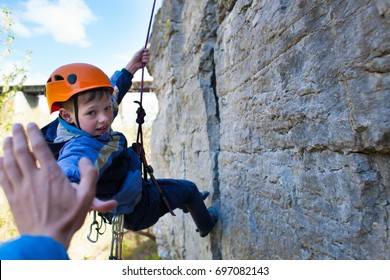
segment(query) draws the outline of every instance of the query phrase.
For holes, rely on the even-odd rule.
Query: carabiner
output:
[[[99,224],[96,219],[96,211],[93,211],[93,220],[90,226],[90,230],[88,236],[87,234],[87,238],[90,242],[95,243],[98,241],[98,237],[100,233],[99,232],[99,228],[100,230]],[[91,237],[93,229],[94,225],[95,226],[96,234],[96,239],[92,239]]]
[[[106,227],[106,221],[102,215],[103,214],[99,214],[100,218],[101,218],[100,220],[100,224],[98,224],[98,227],[96,229],[99,235],[103,235],[105,233],[107,225]],[[102,232],[101,230],[103,226],[104,224],[104,229]]]
[[[112,234],[111,249],[110,253],[109,260],[122,260],[122,246],[124,231],[124,219],[123,215],[114,215],[113,219],[112,220]]]

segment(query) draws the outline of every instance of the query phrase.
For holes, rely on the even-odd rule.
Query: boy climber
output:
[[[42,129],[46,140],[58,158],[58,164],[71,182],[78,184],[80,180],[80,171],[78,165],[80,158],[85,157],[89,158],[99,172],[99,178],[97,186],[96,197],[101,200],[115,199],[118,204],[114,212],[104,214],[111,221],[113,214],[124,214],[124,227],[134,231],[145,229],[155,224],[159,218],[169,211],[156,187],[150,182],[142,182],[141,163],[137,154],[132,148],[128,148],[127,141],[124,135],[111,129],[111,125],[117,113],[118,106],[132,84],[133,75],[149,61],[149,50],[144,48],[136,53],[123,70],[115,72],[111,80],[98,68],[89,64],[75,63],[62,66],[55,70],[51,75],[46,84],[46,95],[50,113],[59,111],[59,117]],[[205,237],[213,228],[218,218],[218,213],[215,208],[206,208],[203,199],[207,196],[207,192],[200,193],[198,189],[194,183],[186,180],[166,179],[157,179],[158,184],[163,191],[171,209],[180,208],[190,212],[201,237]]]

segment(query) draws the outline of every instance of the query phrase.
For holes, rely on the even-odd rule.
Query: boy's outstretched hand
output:
[[[149,61],[150,56],[149,51],[150,50],[146,48],[142,48],[134,54],[132,58],[126,66],[126,69],[131,73],[134,75],[137,71],[146,65]]]

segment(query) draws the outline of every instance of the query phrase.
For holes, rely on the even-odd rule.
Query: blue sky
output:
[[[15,39],[12,45],[11,55],[0,59],[0,72],[7,71],[12,63],[20,63],[24,58],[27,50],[31,51],[32,58],[27,67],[28,71],[26,85],[35,84],[44,84],[53,70],[62,65],[74,62],[84,62],[93,64],[99,67],[110,76],[115,70],[123,68],[137,50],[144,46],[151,12],[154,0],[16,0],[1,0],[0,8],[6,7],[11,11],[13,19],[13,32]],[[157,0],[154,15],[161,5],[162,0]],[[140,80],[140,70],[138,72],[134,80]]]

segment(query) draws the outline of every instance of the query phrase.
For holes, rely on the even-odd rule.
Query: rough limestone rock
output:
[[[201,190],[209,190],[212,194],[206,203],[219,208],[221,221],[211,235],[203,239],[199,237],[189,215],[176,210],[177,217],[165,215],[155,227],[160,256],[165,259],[390,259],[390,30],[390,2],[385,0],[274,1],[256,0],[165,0],[155,18],[151,41],[151,63],[149,70],[153,77],[160,108],[152,133],[152,162],[157,177],[183,178],[194,181]]]

